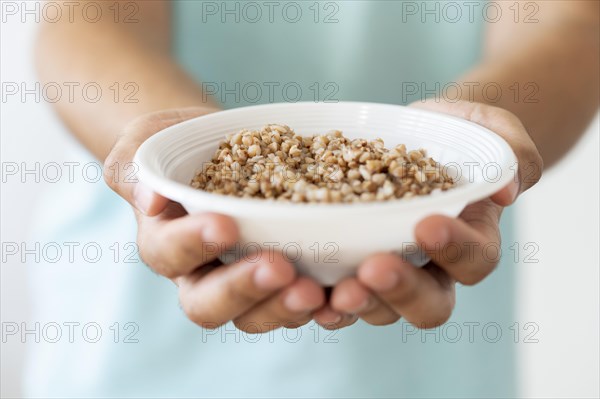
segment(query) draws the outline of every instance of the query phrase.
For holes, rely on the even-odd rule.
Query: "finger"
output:
[[[339,312],[349,314],[355,314],[368,323],[374,325],[385,325],[394,323],[400,319],[400,315],[382,301],[363,285],[355,278],[348,278],[339,283],[334,289],[331,300],[331,305],[333,309]]]
[[[344,328],[354,324],[358,319],[358,315],[345,313],[337,311],[332,308],[330,304],[326,304],[325,306],[313,313],[313,318],[317,324],[327,330],[334,330]]]
[[[451,102],[427,101],[410,104],[418,108],[450,114],[471,121],[487,128],[504,138],[512,148],[518,160],[517,174],[511,183],[491,197],[498,205],[507,206],[514,202],[517,196],[531,187],[540,180],[543,169],[543,160],[536,146],[518,117],[509,111],[501,108],[479,103],[464,101]]]
[[[437,265],[442,268],[452,277],[463,284],[470,285],[478,283],[493,271],[499,261],[500,249],[500,236],[498,224],[502,208],[488,199],[468,206],[461,214],[460,218],[452,218],[440,215],[431,216],[423,220],[416,226],[415,233],[417,241]]]
[[[455,303],[454,294],[454,283],[442,270],[434,268],[417,268],[403,260],[398,256],[390,254],[379,254],[371,257],[360,266],[358,272],[358,281],[369,289],[383,302],[413,325],[422,328],[431,328],[443,324],[450,316]]]
[[[104,179],[108,186],[141,212],[148,215],[155,215],[162,211],[168,203],[167,199],[155,193],[142,183],[138,183],[135,174],[138,168],[132,162],[134,155],[138,148],[147,138],[168,127],[191,118],[207,114],[207,108],[187,108],[182,109],[162,111],[140,117],[135,120],[126,127],[104,162]]]
[[[295,277],[295,271],[292,265],[284,259],[281,254],[263,251],[256,261],[243,261],[235,264],[225,265],[216,268],[208,273],[204,273],[201,267],[191,275],[179,277],[177,281],[179,288],[179,296],[181,305],[188,318],[200,326],[207,328],[215,328],[238,317],[294,281]]]
[[[171,202],[168,206],[160,215],[154,217],[138,216],[138,236],[137,240],[141,259],[149,266],[158,273],[169,278],[173,278],[190,273],[199,266],[211,261],[231,247],[237,242],[239,234],[236,224],[231,218],[222,215],[209,213],[188,215],[180,204]]]
[[[244,331],[251,332],[265,332],[282,327],[289,328],[297,328],[309,322],[312,318],[312,312],[317,309],[323,306],[325,299],[323,288],[311,279],[304,277],[300,277],[289,286],[277,294],[258,304],[254,307],[234,320],[235,326]]]

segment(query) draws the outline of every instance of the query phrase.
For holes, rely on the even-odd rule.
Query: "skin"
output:
[[[269,256],[260,256],[261,262],[217,265],[215,253],[202,253],[202,242],[236,243],[239,232],[231,219],[217,214],[188,215],[180,205],[157,195],[141,185],[119,181],[138,146],[147,138],[170,125],[219,110],[218,104],[205,97],[200,86],[179,67],[170,53],[170,7],[167,1],[139,1],[138,24],[114,23],[111,17],[89,24],[75,13],[75,21],[44,24],[41,28],[36,52],[39,75],[42,81],[94,81],[108,88],[115,82],[136,82],[138,103],[114,102],[111,96],[103,96],[98,103],[60,101],[54,105],[67,127],[98,159],[105,162],[105,180],[110,187],[132,205],[138,221],[138,243],[141,257],[148,266],[178,285],[181,305],[187,316],[200,326],[213,328],[231,320],[241,329],[250,332],[263,332],[283,326],[297,327],[313,319],[327,328],[340,328],[350,325],[360,318],[374,325],[394,324],[401,316],[419,328],[435,327],[448,319],[455,304],[454,283],[476,284],[492,272],[496,264],[485,259],[481,252],[451,260],[444,256],[445,244],[475,242],[483,244],[500,242],[498,223],[502,210],[539,180],[544,164],[549,165],[560,159],[579,138],[598,109],[599,2],[593,1],[539,1],[538,23],[528,24],[508,18],[488,26],[483,60],[462,78],[462,82],[497,83],[505,93],[512,93],[510,87],[516,83],[521,87],[534,81],[538,88],[536,104],[505,94],[491,105],[480,90],[463,94],[462,102],[453,97],[418,102],[412,105],[465,118],[493,130],[506,139],[519,159],[518,179],[490,198],[468,206],[457,219],[434,215],[420,222],[415,232],[418,242],[431,251],[432,262],[422,268],[416,268],[393,254],[375,254],[361,265],[356,276],[340,282],[327,297],[323,288],[308,278],[297,275],[292,265],[279,255],[269,262]],[[504,15],[512,15],[508,3],[501,2]],[[105,8],[104,15],[113,15],[111,10]]]

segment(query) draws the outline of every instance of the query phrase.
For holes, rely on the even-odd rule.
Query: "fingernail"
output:
[[[356,313],[355,314],[364,312],[365,311],[370,308],[371,302],[371,298],[369,297],[367,297],[357,308],[352,311],[352,313]]]
[[[520,187],[519,188],[520,184],[514,182],[510,184],[508,188],[511,200],[511,202],[514,202],[516,199],[518,195]]]
[[[385,278],[379,279],[374,283],[372,288],[378,291],[383,291],[381,292],[389,291],[396,287],[399,281],[399,277],[397,273],[392,272]]]
[[[443,248],[450,240],[450,233],[448,227],[445,225],[443,225],[434,231],[429,241],[429,242],[433,244],[433,248],[438,248],[436,247]]]
[[[143,184],[138,182],[135,186],[133,195],[135,207],[144,214],[148,214],[148,211],[151,205],[154,193],[153,191]]]
[[[294,312],[304,312],[313,310],[313,306],[308,306],[302,298],[293,292],[289,293],[284,299],[284,303],[285,307]]]
[[[329,307],[325,307],[323,310],[319,311],[320,315],[320,316],[323,320],[327,320],[325,324],[328,325],[330,324],[333,325],[337,324],[341,322],[343,317],[339,312],[335,311]]]
[[[221,226],[217,221],[212,218],[204,219],[204,224],[202,227],[202,236],[203,242],[217,245],[218,246],[222,246],[227,240],[226,234]]]
[[[266,265],[260,265],[254,274],[254,281],[257,287],[261,289],[268,290],[273,290],[282,287],[282,284],[276,273],[272,270],[270,266]]]

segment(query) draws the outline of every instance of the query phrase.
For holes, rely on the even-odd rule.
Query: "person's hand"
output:
[[[429,101],[414,106],[454,115],[482,125],[502,136],[510,144],[518,159],[518,173],[513,182],[489,198],[467,206],[457,219],[439,215],[426,218],[417,225],[415,235],[418,243],[433,260],[421,268],[414,267],[400,256],[388,253],[377,254],[369,258],[359,267],[356,277],[348,278],[337,284],[332,293],[328,304],[314,314],[315,320],[324,327],[341,328],[354,323],[359,317],[372,325],[384,325],[396,322],[402,317],[418,328],[433,328],[447,321],[455,305],[455,281],[469,286],[478,283],[493,271],[497,263],[484,253],[487,244],[500,246],[499,220],[503,207],[512,204],[519,195],[531,187],[540,179],[543,166],[542,159],[525,128],[516,116],[506,110],[482,104],[465,102],[450,103]],[[460,251],[451,249],[450,244],[455,248],[457,244]]]
[[[238,231],[234,221],[227,217],[211,213],[188,215],[180,204],[173,202],[150,191],[142,183],[130,182],[125,178],[131,173],[133,155],[143,141],[160,130],[188,119],[216,111],[203,108],[185,109],[164,111],[141,117],[131,123],[126,127],[107,158],[104,167],[105,180],[110,187],[133,206],[138,221],[138,234],[137,241],[141,259],[156,272],[174,281],[178,287],[181,306],[189,319],[204,328],[215,328],[232,320],[238,328],[251,333],[263,332],[280,327],[297,327],[310,321],[312,312],[322,307],[325,300],[323,289],[311,279],[297,276],[294,268],[280,253],[266,252],[252,256],[252,261],[243,259],[236,264],[220,265],[216,257],[238,240]]]

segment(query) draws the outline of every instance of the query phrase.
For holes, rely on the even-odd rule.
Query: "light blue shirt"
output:
[[[57,212],[39,214],[38,241],[96,243],[105,251],[97,264],[88,261],[30,264],[35,321],[46,322],[78,322],[72,343],[65,339],[57,343],[41,342],[30,347],[24,388],[29,396],[146,397],[242,396],[247,397],[506,397],[515,395],[515,345],[510,334],[514,303],[512,264],[508,255],[490,277],[475,287],[457,287],[457,307],[449,323],[435,330],[418,330],[403,321],[387,327],[374,327],[363,323],[332,333],[310,324],[297,330],[282,329],[256,337],[236,330],[231,324],[215,331],[202,330],[188,321],[178,305],[176,287],[138,262],[126,263],[127,244],[135,241],[135,222],[129,206],[101,183],[60,184],[44,203]],[[281,101],[322,101],[351,100],[409,103],[453,80],[477,61],[482,40],[480,12],[471,22],[467,14],[454,23],[440,14],[438,23],[433,14],[414,14],[414,6],[425,7],[424,2],[370,1],[279,3],[271,15],[265,2],[256,2],[263,16],[245,2],[215,2],[183,1],[174,4],[175,47],[178,60],[226,107]],[[504,214],[503,241],[512,241]],[[92,342],[99,327],[102,335],[96,344]],[[88,323],[85,338],[80,330]]]

